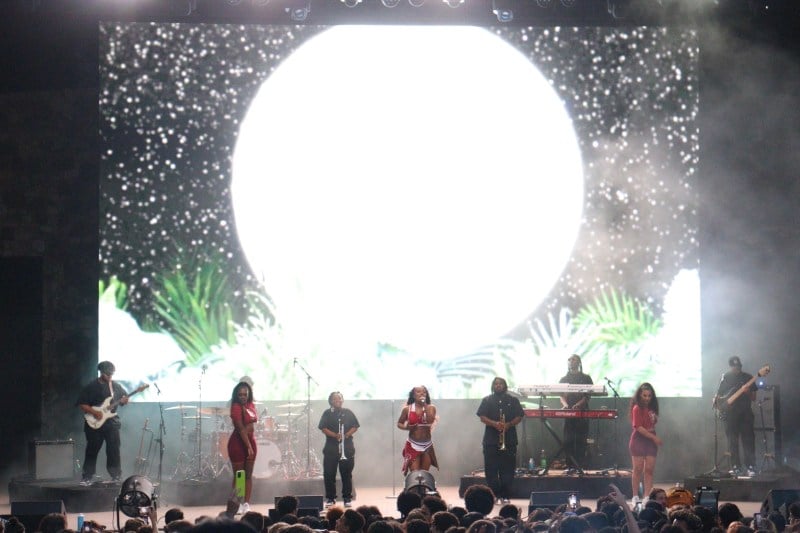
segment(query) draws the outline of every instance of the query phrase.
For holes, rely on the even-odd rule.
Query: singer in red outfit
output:
[[[254,429],[258,417],[251,386],[245,382],[239,382],[233,390],[232,394],[230,414],[234,429],[228,441],[228,452],[234,474],[234,487],[235,485],[235,472],[242,469],[245,473],[245,491],[244,502],[240,509],[243,513],[248,511],[252,488],[252,477],[257,451]]]
[[[397,423],[397,427],[402,430],[407,430],[409,434],[402,453],[403,460],[402,469],[403,474],[416,470],[430,470],[431,465],[439,468],[432,442],[432,427],[436,419],[436,408],[431,402],[427,388],[419,385],[411,390],[408,397],[407,403],[403,408]]]
[[[631,415],[632,431],[629,443],[629,448],[632,459],[632,495],[636,498],[639,494],[639,483],[643,481],[643,495],[648,495],[653,487],[653,478],[658,447],[662,446],[662,440],[656,435],[655,430],[659,412],[657,397],[651,384],[645,382],[640,385],[631,401]]]

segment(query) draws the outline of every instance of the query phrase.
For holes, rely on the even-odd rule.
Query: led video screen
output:
[[[660,396],[701,396],[700,288],[698,269],[698,39],[692,31],[666,28],[531,28],[444,26],[311,26],[102,23],[100,29],[100,201],[99,360],[114,360],[121,381],[156,381],[163,401],[194,399],[202,385],[203,400],[226,400],[241,375],[256,380],[259,399],[325,398],[330,390],[346,390],[349,398],[403,398],[414,384],[425,383],[436,398],[473,398],[485,395],[495,374],[506,377],[511,387],[559,382],[570,354],[581,354],[584,372],[628,397],[643,380],[652,382]],[[156,399],[152,386],[138,398]]]

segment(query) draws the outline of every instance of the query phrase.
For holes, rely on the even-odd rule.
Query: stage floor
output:
[[[385,516],[398,516],[396,509],[396,497],[403,487],[388,487],[371,487],[358,489],[358,495],[353,505],[373,505],[378,507]],[[159,515],[163,516],[164,511],[172,507],[180,507],[188,520],[192,521],[201,516],[216,516],[225,509],[224,501],[220,501],[219,504],[198,506],[182,505],[165,497],[159,504]],[[105,507],[94,511],[86,511],[79,509],[67,509],[70,527],[75,527],[78,513],[83,512],[87,520],[94,520],[111,528],[117,524],[112,502]],[[438,486],[437,489],[445,501],[450,505],[463,505],[463,501],[459,495],[459,486]],[[747,515],[751,515],[759,510],[761,503],[736,501],[742,512]],[[10,514],[10,501],[8,493],[0,493],[0,514]],[[529,497],[511,499],[512,503],[521,508],[523,513],[527,513]],[[251,509],[268,515],[268,509],[273,505],[261,504],[254,504]],[[581,503],[593,508],[593,499],[587,499]],[[668,488],[670,484],[657,484],[660,488]],[[721,504],[730,500],[720,499]],[[121,516],[123,523],[126,517]],[[159,525],[163,525],[163,520]]]

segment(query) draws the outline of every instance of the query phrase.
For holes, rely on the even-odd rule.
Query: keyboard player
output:
[[[586,458],[587,441],[589,430],[589,418],[568,418],[564,420],[563,444],[568,468],[581,471]],[[582,371],[582,361],[580,355],[574,354],[568,358],[568,373],[560,379],[559,383],[589,385],[593,384],[593,379]],[[560,395],[562,409],[587,410],[589,406],[589,394],[581,393],[569,393]]]

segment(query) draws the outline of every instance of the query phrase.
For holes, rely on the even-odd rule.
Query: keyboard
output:
[[[524,409],[525,417],[538,418],[575,418],[598,419],[614,419],[618,417],[618,412],[614,409],[595,409],[581,410],[559,409]]]

